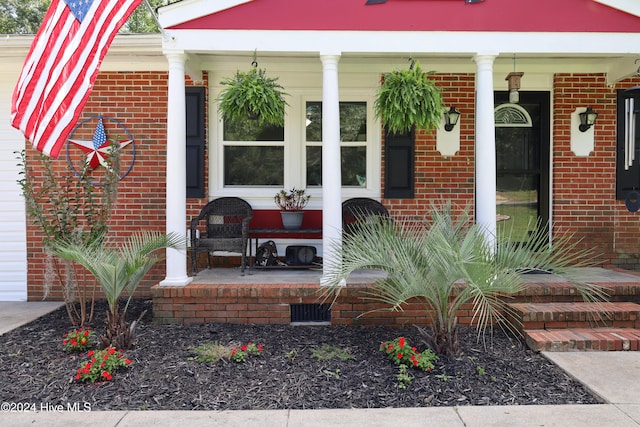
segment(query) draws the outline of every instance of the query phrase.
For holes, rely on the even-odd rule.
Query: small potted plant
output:
[[[306,195],[304,189],[293,188],[288,191],[283,189],[275,195],[274,200],[276,204],[281,210],[281,213],[284,229],[299,229],[302,223],[303,215],[304,214],[303,210],[309,201],[311,195]]]
[[[260,69],[254,57],[251,70],[245,72],[237,71],[234,77],[223,79],[220,83],[226,86],[221,92],[217,99],[219,103],[219,111],[225,120],[236,121],[242,121],[248,118],[257,120],[261,124],[268,124],[276,126],[283,126],[286,102],[284,98],[285,93],[282,86],[277,83],[277,78],[267,78],[265,69]]]
[[[384,122],[388,132],[398,134],[409,132],[414,129],[424,129],[428,131],[437,128],[443,118],[445,109],[441,93],[430,76],[435,71],[423,72],[418,61],[411,60],[410,70],[398,70],[385,74],[382,84],[378,90],[374,104],[375,116]]]

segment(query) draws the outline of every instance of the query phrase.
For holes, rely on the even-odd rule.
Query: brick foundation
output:
[[[314,284],[297,284],[267,285],[191,284],[184,287],[152,287],[154,319],[158,324],[185,324],[215,322],[222,323],[261,324],[290,324],[290,304],[318,304],[332,301],[323,299],[321,286]],[[371,313],[369,311],[384,308],[382,304],[364,299],[366,293],[371,285],[350,285],[341,291],[331,310],[331,324],[336,325],[376,325],[401,326],[414,324],[427,325],[429,321],[423,304],[415,302],[403,306],[403,311],[395,312],[386,311]],[[470,307],[464,305],[458,314],[460,324],[468,324],[471,320]]]
[[[155,286],[151,288],[155,321],[160,324],[228,323],[249,324],[290,324],[290,304],[318,304],[332,301],[323,299],[322,289],[317,283],[301,284],[214,284],[193,283],[183,287]],[[348,284],[339,294],[331,310],[331,325],[384,325],[388,326],[429,325],[429,319],[424,304],[414,301],[404,305],[402,311],[375,311],[388,306],[365,298],[373,284]],[[525,290],[510,298],[509,302],[537,303],[582,301],[581,296],[569,282],[540,283],[532,281]],[[638,282],[598,284],[608,287],[611,301],[625,301],[640,302],[640,279]],[[468,325],[472,323],[473,306],[465,303],[457,313],[459,325]]]

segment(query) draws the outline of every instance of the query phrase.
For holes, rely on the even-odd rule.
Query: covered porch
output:
[[[208,91],[207,163],[206,200],[227,196],[245,197],[256,210],[270,209],[274,187],[261,182],[235,183],[226,179],[225,155],[247,143],[224,138],[223,122],[213,101],[220,92],[219,79],[247,66],[246,59],[259,52],[261,64],[279,78],[291,95],[282,142],[253,141],[254,146],[273,146],[282,153],[279,187],[303,186],[313,194],[311,209],[322,211],[322,257],[337,261],[341,236],[340,203],[346,198],[360,196],[382,199],[396,215],[423,215],[430,202],[446,198],[473,205],[474,220],[484,226],[488,240],[496,235],[496,93],[508,87],[504,77],[515,71],[526,73],[527,91],[545,94],[542,133],[548,149],[541,161],[540,191],[535,198],[539,205],[539,216],[550,224],[574,226],[576,206],[563,207],[575,186],[572,177],[554,175],[594,166],[588,155],[604,143],[614,145],[614,138],[598,129],[578,130],[578,115],[589,104],[599,105],[602,124],[616,113],[609,87],[635,74],[636,67],[637,14],[601,5],[573,1],[549,20],[546,11],[558,4],[528,5],[532,26],[523,29],[521,19],[504,19],[503,11],[521,15],[503,0],[470,5],[459,2],[389,2],[381,7],[333,1],[331,16],[282,2],[233,1],[220,5],[207,2],[180,2],[160,9],[160,21],[165,31],[163,50],[169,62],[168,85],[166,231],[182,233],[189,218],[185,188],[185,87],[190,81]],[[406,65],[407,57],[419,60],[437,70],[447,106],[457,106],[463,114],[459,125],[451,132],[439,128],[435,135],[420,134],[411,169],[410,183],[416,187],[412,196],[387,195],[385,178],[404,172],[387,168],[383,151],[387,143],[380,118],[373,116],[374,94],[383,73]],[[366,152],[366,181],[360,186],[341,183],[342,152],[340,102],[358,101],[366,112],[366,133],[348,143]],[[166,276],[161,286],[180,287],[190,283],[184,254],[170,249],[167,254]],[[322,107],[321,139],[308,139],[305,129],[309,106]],[[310,185],[305,165],[314,154],[321,159],[320,182]],[[594,195],[593,205],[599,205],[612,191],[599,185],[605,196]],[[566,162],[572,166],[554,171],[554,166]],[[595,229],[587,223],[585,235]],[[612,170],[616,166],[607,158]],[[342,19],[357,16],[362,19]]]

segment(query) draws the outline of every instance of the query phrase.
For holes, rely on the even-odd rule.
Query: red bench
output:
[[[252,229],[283,229],[281,217],[279,210],[253,210],[253,217],[249,225],[250,233]],[[305,238],[305,229],[322,229],[322,210],[305,210],[302,225],[299,233],[289,234],[286,237],[297,238]],[[275,233],[271,236],[269,236],[269,232],[260,232],[260,238],[267,237],[274,237],[279,233]],[[318,232],[313,232],[313,237],[318,238]]]
[[[259,245],[259,240],[278,239],[320,239],[322,236],[322,210],[305,210],[302,224],[300,230],[294,230],[284,229],[281,217],[279,210],[254,210],[252,219],[249,225],[250,253],[250,262],[253,263],[253,257],[256,253]],[[253,246],[251,241],[253,239]]]

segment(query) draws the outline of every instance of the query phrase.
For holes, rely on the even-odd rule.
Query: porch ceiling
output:
[[[636,75],[640,62],[635,62],[640,58],[640,54],[601,53],[588,55],[584,54],[529,54],[508,52],[497,54],[494,64],[494,73],[505,74],[514,70],[514,54],[517,70],[528,74],[581,73],[602,73],[607,75],[607,83],[612,85],[621,80]],[[341,74],[365,69],[369,72],[382,73],[407,66],[409,58],[419,60],[425,69],[433,69],[440,73],[476,73],[476,67],[472,53],[461,54],[395,53],[384,52],[372,53],[342,52],[339,65]],[[258,60],[261,66],[268,68],[270,72],[278,73],[295,71],[308,72],[319,71],[320,63],[318,53],[268,52],[258,51]],[[245,63],[249,65],[253,57],[253,51],[238,52],[206,52],[189,50],[191,65],[196,65],[200,71],[215,70],[227,74],[238,69],[238,64]]]

